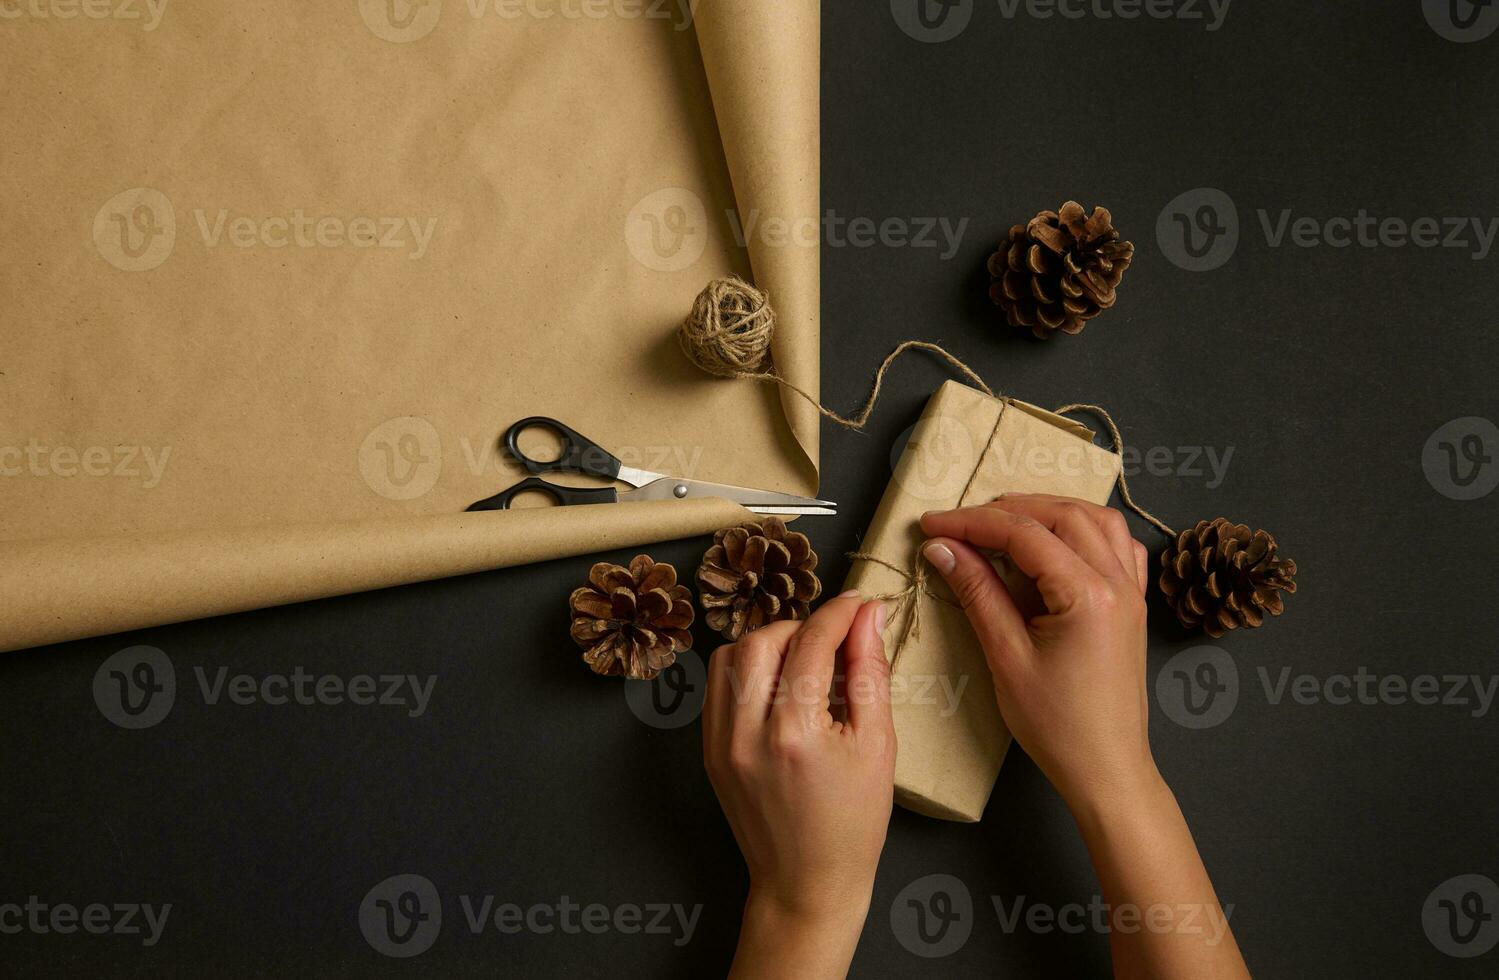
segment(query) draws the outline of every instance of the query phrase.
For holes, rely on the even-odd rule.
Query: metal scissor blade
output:
[[[835,515],[837,503],[778,492],[668,477],[653,481],[637,489],[621,491],[618,496],[621,501],[687,499],[699,497],[719,497],[735,502],[754,512],[770,516],[816,515]]]

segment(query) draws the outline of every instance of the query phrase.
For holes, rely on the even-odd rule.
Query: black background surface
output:
[[[1458,416],[1496,417],[1495,261],[1452,248],[1270,246],[1258,215],[1498,217],[1499,36],[1463,46],[1437,36],[1416,3],[1235,2],[1218,31],[1192,20],[1006,17],[996,0],[975,0],[967,29],[946,43],[917,43],[880,2],[824,4],[823,205],[843,217],[967,220],[959,249],[824,245],[823,395],[832,406],[855,406],[880,358],[902,338],[941,340],[980,369],[995,387],[1042,405],[1085,399],[1109,406],[1136,447],[1233,449],[1226,477],[1140,474],[1137,496],[1176,525],[1221,514],[1272,530],[1301,565],[1302,591],[1267,629],[1221,640],[1240,673],[1240,701],[1226,722],[1200,731],[1176,725],[1152,694],[1152,745],[1187,814],[1251,968],[1262,977],[1493,976],[1497,956],[1448,958],[1423,933],[1421,909],[1432,889],[1460,873],[1499,876],[1496,718],[1459,706],[1270,703],[1257,673],[1495,674],[1496,495],[1464,503],[1439,494],[1422,474],[1422,447],[1439,427]],[[4,970],[39,975],[716,975],[728,966],[745,885],[741,861],[701,769],[698,726],[659,731],[636,718],[618,685],[588,675],[560,624],[563,599],[591,562],[578,559],[9,655],[0,660],[6,772],[0,804],[0,901],[172,903],[163,940],[150,949],[127,937],[0,935]],[[1007,760],[984,822],[966,827],[895,812],[854,976],[1104,976],[1110,971],[1106,936],[1002,929],[991,900],[1086,904],[1098,887],[1065,807],[1018,749]],[[1036,343],[1003,328],[985,298],[984,261],[1008,226],[1069,198],[1107,205],[1140,250],[1117,307],[1076,337]],[[897,367],[867,434],[824,428],[823,493],[841,503],[840,517],[805,522],[835,587],[890,475],[890,452],[946,373],[918,356]],[[436,674],[433,703],[417,720],[395,708],[204,705],[191,672],[198,665],[250,672]],[[471,934],[460,895],[520,903],[702,903],[701,919],[685,947],[662,935]],[[443,931],[429,952],[405,961],[381,957],[361,937],[355,911],[372,885],[399,872],[427,876],[443,896]],[[103,658],[136,642],[161,647],[176,664],[179,697],[163,724],[125,732],[100,716],[90,689]],[[1234,257],[1213,272],[1184,271],[1164,256],[1154,226],[1167,202],[1198,187],[1219,188],[1236,202],[1243,233]],[[971,938],[945,960],[918,959],[891,932],[890,906],[905,885],[936,872],[958,876],[976,905]],[[1171,656],[1201,641],[1177,631],[1152,589],[1151,682]],[[688,570],[704,545],[694,540],[649,549]],[[1154,551],[1163,539],[1132,521]]]

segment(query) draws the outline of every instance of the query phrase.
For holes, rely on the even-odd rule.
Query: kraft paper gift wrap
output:
[[[818,0],[622,0],[585,4],[493,0],[165,1],[136,20],[25,16],[0,20],[0,153],[0,568],[23,540],[155,534],[187,546],[184,563],[219,531],[245,542],[324,541],[318,529],[456,513],[525,475],[498,450],[500,432],[520,417],[552,414],[619,454],[628,465],[689,477],[811,494],[817,489],[817,418],[770,386],[721,383],[690,366],[672,333],[707,280],[733,271],[769,290],[783,316],[773,351],[776,371],[815,394],[818,386],[818,241],[768,239],[766,226],[818,220]],[[273,595],[247,590],[235,605],[268,604]],[[326,591],[311,581],[305,594],[273,593],[279,603]],[[553,519],[586,525],[599,515],[569,514]],[[653,533],[679,536],[678,520]],[[75,615],[90,620],[88,595]]]
[[[918,520],[927,511],[981,505],[1006,492],[1052,493],[1107,504],[1120,471],[1120,456],[1093,444],[1093,433],[1081,424],[1023,402],[992,397],[952,380],[933,394],[904,451],[860,548],[882,561],[856,560],[844,586],[867,595],[896,595],[907,589],[924,539]],[[899,746],[896,767],[896,801],[908,809],[940,819],[975,822],[981,818],[1011,740],[992,694],[992,678],[976,635],[939,574],[929,574],[925,586],[942,599],[918,593],[909,601],[896,604],[883,636],[893,672],[894,718]],[[995,565],[1021,602],[1036,601],[1034,585],[1000,559]],[[919,605],[919,629],[913,629],[912,617]]]

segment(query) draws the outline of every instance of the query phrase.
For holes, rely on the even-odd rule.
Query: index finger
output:
[[[978,547],[1001,551],[1009,555],[1019,569],[1034,580],[1050,612],[1058,614],[1075,604],[1081,597],[1080,583],[1097,580],[1102,577],[1064,542],[1033,518],[990,507],[971,507],[945,512],[929,512],[921,517],[921,527],[928,536],[943,536],[962,540]]]
[[[805,719],[820,723],[825,719],[831,721],[829,698],[835,667],[836,653],[846,637],[863,602],[856,591],[829,600],[806,620],[793,638],[781,675],[784,696],[774,708],[776,712],[789,711],[801,714]]]

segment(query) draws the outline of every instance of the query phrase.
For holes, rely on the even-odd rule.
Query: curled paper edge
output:
[[[706,534],[752,518],[749,512],[726,499],[703,499],[528,509],[323,524],[302,524],[70,539],[62,538],[0,543],[0,652],[526,564]]]

